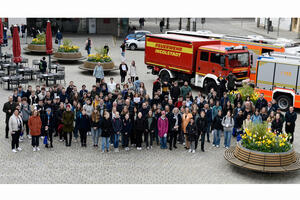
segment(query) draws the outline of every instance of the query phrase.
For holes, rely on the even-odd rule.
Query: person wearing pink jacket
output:
[[[162,114],[160,118],[159,116],[158,123],[158,134],[160,138],[161,148],[162,149],[167,149],[167,138],[168,128],[169,124],[168,119],[166,116],[166,115],[165,111],[162,111]]]

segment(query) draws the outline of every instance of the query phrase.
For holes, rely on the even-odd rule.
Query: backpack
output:
[[[39,66],[40,71],[43,71],[44,70],[43,65],[42,61],[41,63],[40,61]]]

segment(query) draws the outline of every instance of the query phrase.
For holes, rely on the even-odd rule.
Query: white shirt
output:
[[[131,77],[135,77],[136,75],[136,66],[134,66],[130,65],[130,75]]]
[[[109,82],[110,83],[107,83],[108,92],[113,92],[116,88],[116,84],[114,81],[113,83]]]

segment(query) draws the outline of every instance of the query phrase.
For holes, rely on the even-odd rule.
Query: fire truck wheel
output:
[[[211,80],[207,80],[206,82],[205,80],[204,89],[205,87],[205,92],[208,94],[210,92],[211,88],[214,88],[214,91],[217,91],[217,83],[216,85],[215,81]]]
[[[160,78],[162,82],[166,81],[169,82],[170,80],[170,74],[166,71],[162,71],[160,74]]]
[[[132,44],[128,47],[130,47],[130,50],[134,50],[137,49],[137,45],[136,44]]]
[[[277,97],[276,100],[279,107],[282,111],[287,111],[289,107],[292,103],[292,102],[291,98],[286,95],[281,95]]]

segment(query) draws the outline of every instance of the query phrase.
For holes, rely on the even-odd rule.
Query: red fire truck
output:
[[[212,88],[216,88],[219,83],[217,79],[221,76],[226,76],[231,72],[237,77],[237,81],[241,82],[243,80],[249,78],[250,70],[250,59],[249,52],[246,47],[241,46],[233,47],[222,45],[220,41],[215,40],[189,36],[170,34],[155,34],[146,36],[145,53],[145,63],[148,69],[152,69],[152,74],[157,75],[164,81],[175,80],[189,81],[193,85],[204,88],[208,91]]]

